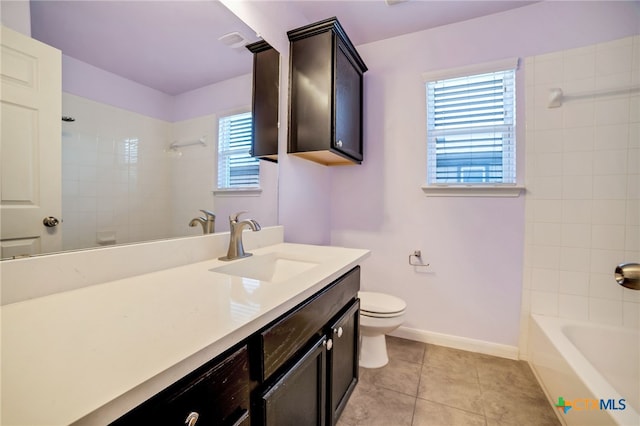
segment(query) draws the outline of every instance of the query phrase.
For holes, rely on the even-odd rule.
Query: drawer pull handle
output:
[[[195,426],[198,420],[199,416],[200,415],[196,412],[191,412],[187,417],[185,420],[185,425],[190,426]]]
[[[343,329],[342,327],[338,327],[338,329],[334,329],[334,334],[337,334],[338,338],[341,338],[343,334]]]

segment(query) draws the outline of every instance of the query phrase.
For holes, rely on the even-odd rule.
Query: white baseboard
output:
[[[451,335],[404,327],[400,327],[389,335],[393,336],[421,342],[427,343],[463,350],[511,359],[515,360],[519,359],[519,352],[518,347]]]

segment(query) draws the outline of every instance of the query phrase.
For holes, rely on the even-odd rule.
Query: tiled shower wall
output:
[[[63,122],[62,147],[63,174],[62,181],[63,219],[64,223],[63,250],[67,250],[161,238],[171,236],[171,196],[170,175],[171,159],[165,151],[169,143],[170,123],[96,102],[63,92],[63,114],[75,118],[75,122]]]
[[[640,35],[615,41],[528,58],[525,62],[526,86],[526,219],[523,306],[523,335],[530,313],[584,320],[592,322],[636,328],[640,328],[640,292],[622,288],[613,279],[615,265],[624,262],[640,262],[640,76]],[[547,107],[550,88],[561,88],[564,94],[563,106],[556,108]]]

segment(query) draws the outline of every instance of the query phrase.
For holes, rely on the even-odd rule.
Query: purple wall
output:
[[[108,72],[63,54],[62,59],[63,74],[62,91],[103,103],[166,121],[173,121],[173,97],[164,93]]]
[[[62,88],[65,92],[169,122],[174,122],[210,114],[250,107],[251,99],[251,74],[244,75],[175,96],[169,95],[103,70],[63,54],[63,75]]]
[[[365,160],[361,166],[332,169],[330,186],[331,244],[372,249],[372,255],[363,264],[363,289],[386,292],[402,297],[408,304],[405,326],[429,335],[433,333],[518,347],[524,252],[524,198],[427,198],[419,187],[426,182],[425,91],[421,73],[515,57],[523,57],[620,38],[639,32],[640,16],[637,2],[542,2],[507,12],[359,46],[359,51],[370,70],[365,76]],[[525,132],[523,112],[525,69],[518,70],[518,147],[520,171],[523,177]],[[408,254],[420,250],[430,267],[421,272],[408,265]],[[281,211],[286,211],[292,205],[281,205]],[[291,178],[283,173],[281,180]]]

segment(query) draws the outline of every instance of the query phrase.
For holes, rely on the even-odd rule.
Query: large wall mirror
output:
[[[216,213],[215,232],[228,231],[228,215],[244,209],[263,226],[278,224],[277,202],[278,172],[276,163],[259,161],[260,185],[259,190],[217,191],[218,121],[221,117],[250,111],[252,92],[252,55],[243,45],[260,39],[255,32],[217,1],[30,1],[31,37],[62,50],[61,179],[61,223],[53,229],[44,230],[43,235],[57,234],[59,243],[44,249],[35,242],[29,254],[74,250],[202,234],[202,226],[189,226],[192,219],[204,216],[200,209]],[[14,245],[3,235],[3,259],[23,254],[12,249]],[[6,230],[16,226],[6,222],[3,213],[1,227]]]

